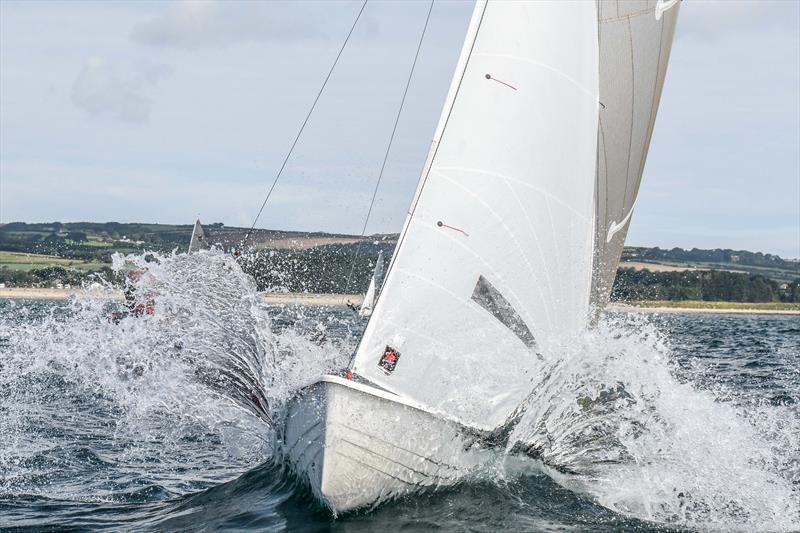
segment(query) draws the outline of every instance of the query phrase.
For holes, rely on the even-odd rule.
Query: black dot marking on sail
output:
[[[491,75],[487,73],[485,76],[486,79],[491,79]]]
[[[437,223],[436,223],[438,227],[442,227],[444,225],[442,221],[437,221]]]
[[[530,349],[535,352],[540,359],[541,355],[537,349],[537,343],[531,331],[509,301],[485,278],[480,275],[473,291],[471,298],[474,301],[510,330]]]

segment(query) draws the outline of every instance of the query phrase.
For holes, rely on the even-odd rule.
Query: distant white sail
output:
[[[208,246],[203,228],[199,219],[195,223],[192,234],[188,250],[188,253],[193,253],[203,249],[207,248]]]
[[[380,386],[475,427],[491,429],[500,426],[527,395],[540,358],[558,356],[558,347],[590,324],[590,302],[604,302],[610,287],[606,279],[616,265],[640,179],[678,8],[666,9],[656,21],[656,1],[601,2],[478,1],[429,156],[381,293],[356,354],[352,371]]]
[[[383,253],[381,250],[378,256],[373,274],[358,315],[363,316],[370,316],[373,310],[383,276],[383,270],[384,264]]]

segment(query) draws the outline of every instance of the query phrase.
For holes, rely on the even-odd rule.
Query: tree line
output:
[[[706,263],[729,264],[736,264],[750,266],[776,268],[800,271],[800,264],[787,261],[774,254],[727,249],[703,249],[693,248],[689,250],[680,248],[664,249],[657,247],[650,248],[642,247],[625,247],[622,260],[653,262]]]
[[[685,300],[744,302],[800,302],[800,278],[788,283],[780,283],[764,276],[713,270],[701,271],[655,272],[630,268],[619,268],[617,274],[611,296],[616,301],[655,300]]]
[[[388,243],[366,245],[359,249],[357,245],[339,245],[323,246],[306,250],[265,250],[243,256],[239,263],[243,270],[254,278],[259,290],[320,293],[361,293],[365,291],[374,270],[378,254],[382,249],[387,262],[391,255],[393,245]],[[800,278],[788,283],[781,283],[759,275],[710,270],[704,271],[658,272],[628,268],[619,268],[610,297],[616,301],[657,300],[686,300],[748,302],[800,302]],[[24,271],[2,268],[0,272],[0,282],[10,286],[27,286],[40,287],[51,286],[57,282],[79,286],[84,282],[91,282],[99,276],[113,282],[112,270],[106,266],[94,273],[54,266]]]
[[[259,290],[284,290],[290,292],[328,293],[360,293],[365,292],[372,276],[379,253],[382,250],[387,261],[393,251],[394,243],[371,244],[360,247],[356,245],[333,245],[321,246],[305,250],[264,250],[244,256],[240,263],[243,271],[253,276]]]
[[[105,266],[96,271],[91,272],[54,265],[41,268],[37,268],[29,270],[19,270],[4,268],[0,268],[0,282],[9,287],[51,287],[58,283],[69,284],[75,287],[80,287],[85,283],[90,283],[97,280],[99,276],[108,280],[113,280],[113,272],[110,267]]]

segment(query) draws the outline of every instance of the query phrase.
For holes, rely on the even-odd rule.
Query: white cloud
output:
[[[282,2],[219,2],[212,0],[186,0],[172,4],[160,14],[135,25],[130,35],[132,40],[140,44],[159,47],[172,47],[190,49],[209,47],[223,47],[237,42],[283,40],[305,40],[320,36],[319,26],[313,24],[314,12],[305,5],[292,5]]]
[[[362,0],[283,3],[270,1],[192,3],[130,2],[0,2],[0,167],[3,220],[128,220],[173,222],[191,220],[199,210],[204,218],[242,225],[250,223]],[[800,117],[798,113],[800,4],[796,0],[755,2],[684,0],[678,22],[678,32],[629,242],[641,245],[731,247],[797,256],[800,230]],[[359,230],[380,163],[427,8],[427,2],[370,2],[258,226],[346,231]],[[400,229],[435,127],[472,10],[470,2],[436,2],[393,149],[368,232]],[[166,82],[169,68],[144,65],[173,64],[176,73]]]
[[[131,66],[114,64],[100,57],[94,57],[87,61],[79,73],[72,87],[72,101],[79,108],[92,115],[108,114],[122,121],[129,122],[143,122],[149,118],[151,106],[151,93],[160,80],[171,75],[172,69],[166,65]]]

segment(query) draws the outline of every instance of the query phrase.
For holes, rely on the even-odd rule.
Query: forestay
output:
[[[605,141],[598,140],[599,122],[603,108],[625,104],[629,116],[633,105],[613,91],[634,95],[633,80],[639,83],[638,74],[620,79],[621,88],[615,88],[604,54],[627,54],[635,59],[659,43],[644,42],[644,50],[621,51],[604,42],[607,6],[588,2],[478,2],[428,159],[379,298],[355,357],[353,371],[382,387],[479,428],[492,429],[501,425],[527,395],[541,359],[558,356],[558,347],[587,327],[593,288],[593,253],[596,249],[610,257],[616,249],[595,243],[595,235],[623,211],[617,223],[627,225],[626,214],[633,204],[652,122],[640,126],[637,117],[631,118],[631,132],[604,131]],[[620,134],[631,141],[617,159],[630,152],[633,170],[625,174],[626,200],[599,199],[600,194],[618,194],[616,167],[598,165],[598,147],[615,151]],[[669,11],[656,23],[654,15],[655,1],[634,3],[661,28],[668,26]],[[650,106],[656,105],[661,79],[650,79]],[[601,168],[607,185],[596,185]],[[621,20],[634,16],[626,7]],[[603,221],[595,220],[603,205]]]

